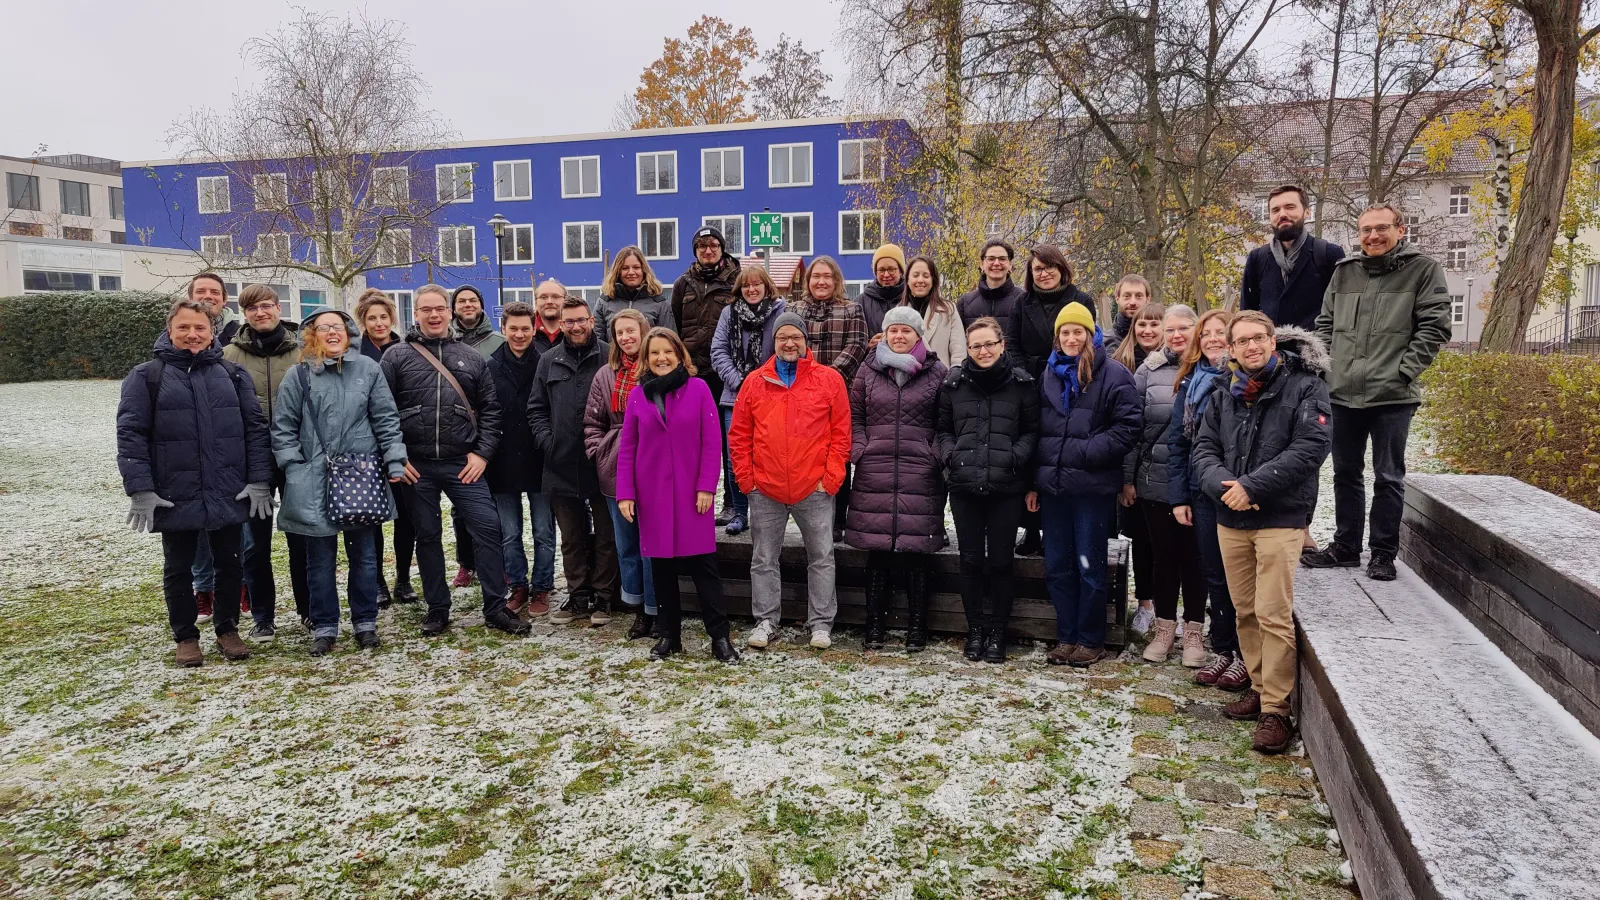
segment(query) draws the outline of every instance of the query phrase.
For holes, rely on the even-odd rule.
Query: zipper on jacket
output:
[[[898,512],[899,504],[898,499],[900,484],[900,427],[903,416],[903,385],[897,387],[897,396],[893,451],[894,449],[893,483],[891,521],[891,549],[897,549],[899,535],[898,526]]]

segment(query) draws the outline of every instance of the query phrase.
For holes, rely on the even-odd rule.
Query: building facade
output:
[[[27,158],[0,155],[0,174],[4,180],[5,207],[0,213],[6,235],[105,243],[126,243],[122,173],[120,161],[76,154]],[[52,289],[42,281],[36,289]]]

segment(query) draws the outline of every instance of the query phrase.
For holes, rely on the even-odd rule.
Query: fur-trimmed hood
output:
[[[1292,366],[1296,365],[1325,380],[1331,369],[1331,357],[1321,339],[1314,333],[1295,326],[1281,326],[1276,329],[1276,339],[1278,351],[1285,354],[1285,362]]]

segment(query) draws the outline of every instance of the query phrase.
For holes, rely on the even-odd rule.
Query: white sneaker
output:
[[[831,647],[831,642],[830,629],[823,627],[818,627],[812,631],[810,642],[812,648],[825,650]]]
[[[1153,625],[1155,617],[1153,607],[1140,606],[1137,611],[1130,625],[1133,631],[1142,634],[1147,634]]]
[[[770,621],[763,619],[752,629],[747,639],[747,647],[759,649],[765,649],[774,638],[777,630]]]

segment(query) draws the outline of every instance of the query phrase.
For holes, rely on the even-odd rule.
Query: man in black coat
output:
[[[1273,231],[1272,240],[1250,252],[1247,257],[1242,278],[1240,310],[1261,310],[1278,326],[1294,326],[1308,331],[1313,330],[1336,264],[1345,254],[1339,245],[1315,237],[1305,229],[1308,212],[1305,191],[1296,185],[1283,185],[1273,190],[1268,196],[1268,216]]]
[[[595,463],[587,455],[584,440],[584,414],[593,377],[606,360],[609,348],[594,331],[594,317],[586,301],[571,295],[563,304],[561,319],[564,341],[541,355],[528,401],[528,418],[535,444],[543,456],[542,491],[550,501],[560,536],[568,595],[560,608],[550,612],[550,622],[563,625],[588,616],[591,625],[600,626],[610,621],[609,611],[621,583],[609,509],[601,491]]]
[[[506,587],[499,516],[483,474],[501,438],[501,408],[483,355],[452,337],[449,293],[440,285],[427,284],[417,290],[414,297],[414,326],[402,343],[385,350],[380,365],[398,406],[408,457],[404,481],[411,485],[406,503],[415,529],[417,557],[428,611],[422,627],[423,635],[437,635],[448,627],[451,602],[442,545],[440,494],[450,497],[453,517],[463,518],[474,544],[486,625],[514,634],[526,634],[531,626],[506,612]]]
[[[1293,592],[1303,525],[1315,504],[1318,473],[1330,451],[1332,410],[1325,375],[1329,357],[1316,335],[1291,326],[1278,330],[1261,311],[1244,311],[1229,326],[1231,378],[1225,387],[1220,384],[1201,424],[1192,453],[1192,464],[1200,489],[1217,502],[1218,540],[1237,617],[1239,641],[1253,686],[1241,699],[1224,708],[1228,718],[1259,721],[1252,746],[1260,753],[1282,753],[1293,740],[1289,698],[1295,686],[1297,669]]]
[[[499,513],[507,578],[511,594],[506,607],[513,614],[541,615],[548,611],[548,597],[553,588],[555,528],[551,505],[540,489],[543,461],[528,421],[527,406],[539,359],[544,351],[535,340],[535,310],[526,303],[514,302],[503,307],[501,329],[505,342],[489,356],[488,365],[503,412],[503,435],[485,473]],[[523,544],[523,496],[527,497],[534,534],[534,562],[531,574]]]
[[[984,317],[994,318],[1001,325],[1001,334],[1005,333],[1017,302],[1024,292],[1011,278],[1014,250],[1005,240],[991,239],[984,246],[980,260],[982,278],[975,289],[959,298],[957,308],[962,323],[968,325]]]

